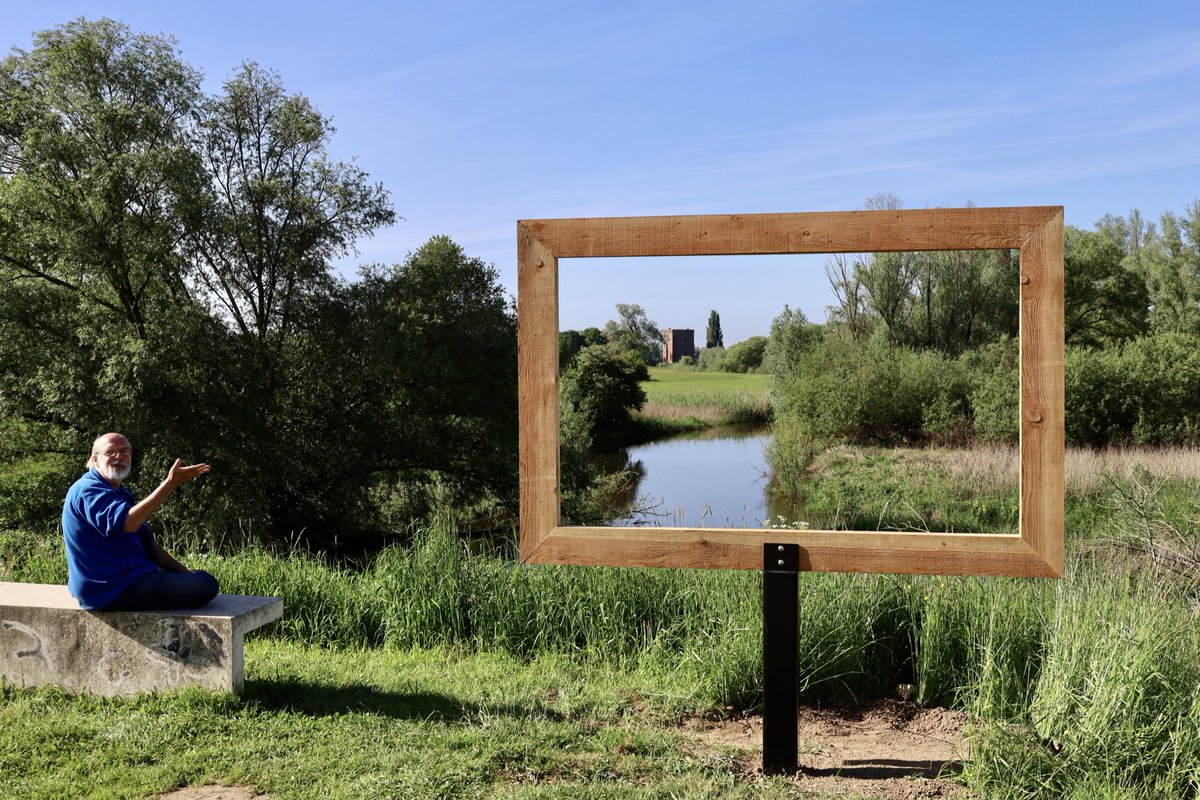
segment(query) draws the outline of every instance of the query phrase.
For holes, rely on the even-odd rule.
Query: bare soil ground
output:
[[[268,795],[260,795],[250,788],[241,786],[220,786],[211,785],[196,787],[186,787],[160,796],[159,800],[267,800]]]
[[[795,777],[800,787],[824,794],[877,798],[884,800],[915,800],[927,798],[967,798],[971,796],[954,778],[967,756],[966,713],[938,708],[922,708],[914,704],[896,700],[882,700],[863,707],[830,706],[801,708],[798,719],[799,759],[800,770]],[[738,761],[748,772],[761,770],[762,716],[745,716],[721,721],[694,719],[685,722],[685,730],[695,737],[701,749],[740,751]]]

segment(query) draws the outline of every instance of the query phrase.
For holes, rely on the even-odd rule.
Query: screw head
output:
[[[778,549],[779,552],[783,552],[785,548],[784,547],[783,545],[778,545],[777,549]]]
[[[785,563],[785,561],[783,559],[779,559],[777,563],[778,563],[779,566],[783,566]]]

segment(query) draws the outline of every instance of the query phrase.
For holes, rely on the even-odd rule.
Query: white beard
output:
[[[122,482],[128,477],[130,470],[130,466],[114,466],[97,464],[97,469],[103,477],[110,481]]]

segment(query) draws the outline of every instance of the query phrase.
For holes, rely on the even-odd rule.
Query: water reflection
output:
[[[769,474],[764,452],[770,441],[770,431],[764,426],[727,426],[636,446],[604,456],[604,463],[610,470],[632,465],[641,476],[630,492],[630,504],[638,510],[610,523],[619,526],[668,526],[762,528],[783,522],[806,521],[802,510],[773,499],[767,491]]]

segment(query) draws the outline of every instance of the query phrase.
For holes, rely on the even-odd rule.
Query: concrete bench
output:
[[[202,608],[184,610],[124,611],[98,612],[82,610],[65,586],[0,582],[0,675],[6,683],[19,686],[55,685],[70,693],[85,692],[103,695],[125,695],[151,691],[163,691],[192,686],[236,692],[243,687],[243,634],[283,616],[283,604],[280,598],[221,594]]]

